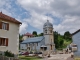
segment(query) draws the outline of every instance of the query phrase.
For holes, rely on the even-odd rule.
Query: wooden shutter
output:
[[[2,22],[0,22],[0,29],[2,29]]]
[[[6,46],[8,46],[8,38],[6,38]]]
[[[9,30],[9,23],[7,23],[7,30]]]

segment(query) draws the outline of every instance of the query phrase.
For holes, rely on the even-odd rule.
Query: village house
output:
[[[74,50],[74,55],[79,56],[80,56],[80,29],[78,30],[72,34],[72,39],[73,43],[72,41],[73,47],[77,50],[75,52]],[[76,49],[76,48],[77,48],[78,49]]]
[[[44,35],[39,37],[35,37],[27,38],[20,44],[20,48],[21,50],[25,50],[30,52],[31,51],[38,51],[36,52],[46,51],[50,52],[55,50],[54,37],[53,30],[53,26],[49,21],[48,19],[47,21],[43,26],[43,33]]]
[[[24,33],[22,40],[26,40],[26,39],[34,37],[34,35],[28,32],[25,34]]]
[[[19,51],[18,47],[19,49],[19,29],[21,22],[17,21],[16,19],[4,14],[1,12],[0,13],[0,51],[4,51],[3,52],[8,50],[9,51],[10,51],[15,54],[18,54],[18,49]]]

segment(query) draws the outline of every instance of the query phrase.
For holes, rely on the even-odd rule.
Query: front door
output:
[[[51,51],[52,49],[52,44],[51,46]]]

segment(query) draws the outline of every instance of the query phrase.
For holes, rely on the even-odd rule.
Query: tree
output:
[[[38,36],[43,36],[43,33],[39,33],[41,34],[38,34]]]
[[[19,33],[19,42],[22,42],[23,35],[20,35]]]
[[[54,39],[55,47],[58,48],[59,47],[58,43],[59,45],[58,38],[58,32],[55,31],[54,34]]]
[[[59,34],[57,34],[59,33],[55,31],[54,34],[54,40],[55,46],[57,49],[63,46],[64,42],[63,36]]]
[[[36,37],[37,37],[37,32],[35,31],[34,30],[32,34]]]
[[[70,38],[71,35],[69,31],[66,31],[64,34],[64,39],[69,40],[71,40],[71,36]]]
[[[59,47],[62,47],[64,43],[63,36],[62,35],[58,35]]]

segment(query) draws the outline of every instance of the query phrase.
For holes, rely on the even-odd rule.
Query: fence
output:
[[[0,56],[0,60],[20,60],[18,59],[14,59],[16,58],[12,57]]]

